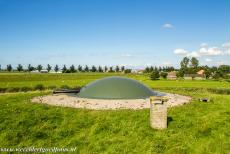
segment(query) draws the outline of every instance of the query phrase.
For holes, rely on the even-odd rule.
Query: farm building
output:
[[[172,71],[168,73],[167,78],[168,79],[174,80],[177,79],[176,72],[177,71]]]
[[[134,69],[130,72],[132,73],[139,74],[143,74],[144,70],[140,69]]]
[[[37,70],[33,70],[35,71],[31,71],[31,73],[41,73]]]
[[[39,72],[44,73],[49,73],[48,70],[42,70]]]
[[[49,73],[53,73],[58,74],[63,72],[60,71],[56,71],[58,72],[54,71],[50,71]]]
[[[204,75],[205,71],[203,70],[198,71],[196,74],[186,74],[185,73],[184,78],[189,80],[190,78],[190,80],[194,79],[201,80],[205,79],[205,73]]]
[[[197,73],[197,74],[202,75],[204,75],[205,71],[206,70],[201,69],[203,70],[199,70]]]

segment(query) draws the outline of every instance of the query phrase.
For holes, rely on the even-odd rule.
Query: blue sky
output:
[[[4,65],[9,64],[17,65],[18,63],[25,65],[31,64],[35,65],[40,64],[57,64],[61,65],[65,64],[98,65],[123,65],[133,67],[142,67],[150,65],[171,65],[177,67],[183,56],[194,56],[199,59],[201,64],[216,65],[230,63],[230,0],[0,0],[0,64]]]

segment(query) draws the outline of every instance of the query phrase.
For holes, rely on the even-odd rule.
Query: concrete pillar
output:
[[[150,97],[150,124],[152,128],[157,129],[166,129],[167,127],[167,105],[166,103],[168,99],[164,97],[157,97],[153,96],[155,97]]]

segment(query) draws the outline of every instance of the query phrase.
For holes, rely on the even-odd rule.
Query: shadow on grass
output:
[[[167,117],[167,127],[173,120],[173,118],[171,117]]]

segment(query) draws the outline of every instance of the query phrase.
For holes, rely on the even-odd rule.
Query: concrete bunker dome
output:
[[[101,99],[143,99],[148,98],[151,96],[161,96],[164,94],[154,91],[148,87],[137,81],[129,78],[116,76],[114,77],[108,77],[101,79],[95,81],[88,84],[80,90],[80,91],[77,95],[82,98]]]

